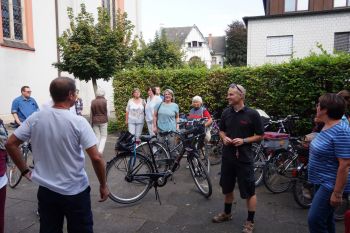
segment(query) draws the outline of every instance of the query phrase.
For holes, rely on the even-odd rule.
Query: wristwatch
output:
[[[243,138],[243,144],[249,143],[248,142],[247,138]]]

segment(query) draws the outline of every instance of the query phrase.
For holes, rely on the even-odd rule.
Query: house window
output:
[[[334,7],[343,7],[350,6],[350,0],[334,0]]]
[[[289,35],[285,36],[275,36],[267,37],[267,53],[266,51],[267,56],[291,56],[293,51],[293,37],[292,35]]]
[[[334,38],[334,49],[337,51],[341,51],[350,53],[350,32],[338,32],[340,33],[335,33]]]
[[[32,15],[32,0],[1,0],[0,3],[1,12],[0,25],[0,46],[34,51],[33,21]]]
[[[191,42],[188,42],[188,47],[191,47]]]
[[[198,45],[199,43],[199,47],[202,47],[203,42],[199,42]]]
[[[192,46],[194,47],[198,47],[197,42],[198,41],[192,41]]]
[[[212,65],[217,64],[217,59],[214,55],[214,57],[212,57],[212,64],[214,64]]]
[[[2,29],[3,35],[4,38],[14,40],[23,41],[24,37],[24,32],[23,34],[24,29],[23,18],[24,20],[23,13],[23,5],[21,0],[1,0],[2,25]]]
[[[285,0],[285,12],[305,11],[307,11],[309,8],[309,0]]]

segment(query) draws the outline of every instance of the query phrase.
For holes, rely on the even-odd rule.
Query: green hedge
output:
[[[158,85],[161,89],[170,88],[175,92],[176,101],[180,107],[180,111],[185,113],[189,111],[192,97],[199,94],[210,111],[220,111],[227,106],[226,94],[229,84],[235,83],[243,85],[247,91],[246,102],[248,106],[265,110],[270,116],[285,116],[289,114],[299,114],[303,119],[299,122],[300,134],[310,131],[312,117],[315,113],[315,104],[319,96],[326,92],[337,92],[343,89],[348,89],[350,78],[350,54],[331,55],[327,54],[315,55],[315,54],[303,59],[294,59],[290,62],[276,65],[268,64],[258,67],[241,67],[209,70],[205,68],[168,69],[162,70],[140,69],[129,70],[115,75],[113,84],[114,88],[114,97],[118,128],[124,128],[125,108],[133,88],[137,87],[141,89],[143,99],[147,97],[146,87]]]

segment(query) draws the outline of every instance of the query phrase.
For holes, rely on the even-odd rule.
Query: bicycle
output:
[[[263,180],[265,167],[266,163],[269,159],[273,157],[273,155],[277,153],[275,148],[268,147],[268,145],[266,145],[265,141],[260,141],[262,142],[252,144],[252,150],[254,154],[254,166],[255,184],[256,186],[260,185]],[[269,118],[267,118],[262,116],[262,119],[264,127],[264,131],[272,130],[277,133],[287,133],[287,128],[284,124],[293,116],[288,116],[284,119],[274,121]],[[274,126],[278,126],[277,130]]]
[[[201,135],[199,136],[201,136],[196,145],[196,148],[198,151],[202,160],[202,161],[207,168],[207,172],[210,173],[210,167],[212,164],[210,160],[210,155],[208,152],[208,147],[207,149],[208,144],[209,143],[205,142],[205,134]],[[179,127],[180,131],[184,129],[187,129],[191,127],[194,123],[196,121],[203,119],[203,121],[206,121],[208,119],[204,117],[196,119],[187,119],[187,116],[184,114],[180,114],[180,118]],[[211,125],[210,128],[211,130]]]
[[[268,157],[265,163],[264,167],[263,176],[264,184],[267,189],[273,193],[280,193],[284,192],[290,188],[292,184],[292,180],[291,171],[299,165],[297,160],[298,156],[298,152],[296,148],[301,142],[299,137],[290,137],[287,139],[281,140],[284,144],[284,148],[278,149],[274,151]],[[284,119],[276,121],[279,124],[280,132],[284,132],[290,134],[292,126],[291,125],[291,121],[299,117],[290,115]],[[276,142],[278,143],[278,139]]]
[[[180,127],[180,131],[172,131],[160,132],[159,135],[162,142],[158,141],[168,153],[168,158],[175,157],[182,152],[183,148],[183,142],[181,139],[181,132],[192,129],[199,122],[204,122],[208,119],[204,118],[200,118],[202,119],[183,120],[179,123]],[[200,158],[207,169],[208,175],[210,172],[210,164],[208,156],[206,152],[204,140],[205,134],[204,131],[201,133],[199,133],[194,136],[195,138],[194,148],[198,153]],[[175,145],[172,145],[171,140],[175,141]]]
[[[7,158],[7,168],[6,172],[8,180],[8,183],[11,188],[15,188],[20,182],[22,178],[21,172],[13,162],[9,155]],[[30,164],[31,168],[32,167],[33,161],[31,161],[29,160],[33,157],[29,155],[32,152],[31,145],[29,142],[24,142],[20,147],[21,152],[22,156],[23,159],[26,164]]]
[[[137,202],[143,198],[153,186],[155,190],[156,199],[160,200],[158,191],[158,187],[162,187],[166,185],[168,178],[172,176],[179,166],[181,160],[186,152],[187,154],[187,162],[188,162],[191,174],[198,189],[204,197],[209,198],[212,193],[212,186],[211,181],[202,162],[199,157],[198,153],[195,148],[196,138],[195,136],[202,130],[195,126],[193,129],[183,131],[179,133],[183,146],[181,153],[174,159],[168,158],[163,159],[165,163],[169,165],[170,169],[163,171],[159,171],[156,159],[152,149],[150,141],[155,137],[153,136],[141,136],[141,139],[146,142],[149,148],[150,155],[144,155],[137,152],[135,143],[129,137],[128,146],[122,152],[117,154],[112,160],[107,163],[107,184],[110,191],[109,197],[115,202],[123,204],[129,204]],[[123,145],[120,141],[118,144]]]

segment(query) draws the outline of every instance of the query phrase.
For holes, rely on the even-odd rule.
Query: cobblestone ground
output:
[[[211,218],[217,213],[223,211],[223,197],[220,192],[218,171],[219,173],[220,166],[212,166],[211,176],[213,187],[213,194],[210,199],[203,198],[197,191],[189,171],[183,163],[175,175],[175,183],[171,181],[164,187],[159,189],[162,206],[156,199],[152,188],[143,200],[133,205],[121,205],[109,200],[103,203],[98,203],[98,183],[88,158],[86,163],[92,189],[92,205],[94,217],[94,232],[99,233],[123,233],[142,232],[146,233],[157,232],[189,232],[193,233],[232,232],[241,232],[241,227],[247,215],[244,201],[238,199],[234,212],[234,216],[232,221],[220,224],[211,223]],[[307,210],[301,209],[295,202],[290,192],[274,195],[268,192],[263,185],[257,188],[258,206],[256,216],[255,233],[307,233]],[[39,232],[39,220],[35,213],[37,207],[36,194],[37,186],[23,179],[17,188],[13,189],[8,187],[7,194],[5,221],[5,233],[20,233]],[[108,139],[104,155],[107,162],[114,156],[114,145],[116,138],[111,134]],[[336,224],[338,233],[344,232],[343,222]]]

